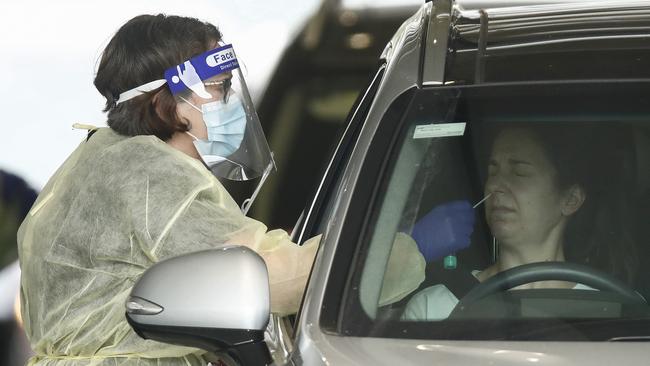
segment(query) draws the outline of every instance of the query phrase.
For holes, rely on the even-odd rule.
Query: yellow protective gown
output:
[[[229,194],[201,163],[152,136],[124,137],[104,127],[76,149],[46,185],[18,232],[20,262],[22,271],[21,288],[22,315],[26,332],[36,355],[29,364],[42,366],[107,365],[206,365],[205,351],[140,339],[126,322],[124,304],[136,279],[152,264],[169,257],[228,244],[247,245],[263,257],[268,267],[272,312],[285,314],[297,311],[318,244],[314,239],[301,246],[294,245],[283,230],[268,231],[265,225],[244,215]],[[399,290],[406,293],[415,289],[423,277],[418,273]],[[417,257],[417,248],[408,245],[399,255]],[[391,292],[386,298],[402,297]]]

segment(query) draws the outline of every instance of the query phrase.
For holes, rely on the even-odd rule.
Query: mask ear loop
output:
[[[187,134],[196,140],[201,140],[198,138],[194,135],[188,131],[185,131]]]
[[[179,95],[180,100],[181,99],[192,107],[196,110],[201,113],[203,113],[203,111],[192,103],[186,99]]]

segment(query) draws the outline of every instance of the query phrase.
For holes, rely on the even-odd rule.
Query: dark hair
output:
[[[209,49],[221,40],[221,32],[213,25],[190,17],[159,15],[140,15],[128,21],[115,34],[103,52],[94,82],[95,87],[106,99],[105,109],[108,113],[108,125],[118,133],[126,136],[147,135],[154,135],[163,140],[167,140],[176,132],[188,131],[188,127],[176,113],[176,101],[166,85],[117,105],[116,101],[121,93],[149,82],[163,78],[165,70]]]
[[[576,123],[566,124],[552,123],[536,124],[505,124],[497,126],[494,136],[505,128],[520,128],[531,133],[540,144],[545,154],[557,171],[556,182],[559,189],[563,190],[575,185],[580,186],[585,193],[586,198],[581,208],[570,217],[564,236],[564,252],[568,261],[590,265],[615,275],[631,284],[636,274],[638,263],[633,237],[634,224],[631,210],[630,183],[634,181],[634,169],[628,166],[634,159],[631,149],[631,134],[619,124],[614,126],[601,123]]]

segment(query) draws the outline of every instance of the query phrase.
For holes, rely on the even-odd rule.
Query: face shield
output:
[[[237,181],[249,180],[262,176],[274,166],[273,159],[243,76],[232,45],[225,45],[196,56],[181,64],[166,70],[165,78],[172,93],[181,103],[186,103],[201,113],[207,132],[207,140],[193,136],[195,146],[205,164],[215,176]]]
[[[208,169],[217,177],[237,181],[245,181],[260,177],[260,181],[251,197],[243,202],[242,211],[246,213],[275,164],[244,79],[232,45],[225,45],[203,53],[165,71],[163,79],[153,81],[120,94],[117,104],[158,88],[166,83],[179,103],[186,103],[201,114],[205,128],[207,138],[201,138],[189,133],[202,160]]]
[[[141,94],[155,89],[166,83],[179,103],[186,103],[201,114],[208,138],[202,138],[192,135],[195,146],[204,163],[215,176],[236,181],[244,181],[260,177],[265,178],[275,166],[271,153],[236,57],[232,45],[224,45],[194,57],[165,71],[163,79],[154,81],[121,94],[117,104]]]

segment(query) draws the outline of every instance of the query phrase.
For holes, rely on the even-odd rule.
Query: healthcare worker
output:
[[[261,255],[268,267],[271,296],[271,311],[280,314],[296,313],[318,245],[315,239],[297,247],[283,230],[268,231],[265,225],[246,216],[215,177],[233,180],[265,179],[275,166],[239,67],[239,62],[233,46],[225,43],[216,27],[193,18],[159,15],[144,15],[133,18],[120,28],[104,50],[94,83],[106,100],[109,127],[91,131],[88,137],[59,168],[42,191],[19,231],[19,253],[23,276],[21,282],[22,313],[26,332],[36,356],[30,360],[30,365],[206,365],[205,351],[140,339],[126,322],[124,304],[136,279],[149,267],[160,260],[185,253],[231,244],[247,245]],[[403,246],[396,253],[404,258],[417,251],[416,247]],[[407,284],[408,291],[415,289],[424,274]],[[384,297],[398,299],[397,290]]]

